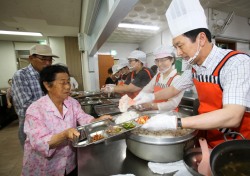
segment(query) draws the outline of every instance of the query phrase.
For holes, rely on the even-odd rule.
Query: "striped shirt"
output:
[[[15,109],[18,116],[23,118],[25,117],[25,113],[30,104],[37,100],[44,95],[43,91],[41,89],[39,81],[39,73],[33,68],[31,64],[26,67],[17,71],[14,75],[12,79],[12,87],[11,92],[12,90],[12,96]]]
[[[178,82],[173,85],[177,90],[183,90],[190,87],[194,85],[192,78],[195,77],[198,81],[218,83],[219,81],[223,91],[223,101],[222,99],[223,104],[235,104],[244,106],[250,108],[250,57],[245,54],[239,54],[231,57],[225,64],[220,71],[219,79],[218,81],[218,77],[214,77],[212,74],[214,70],[219,63],[231,50],[226,50],[220,48],[213,44],[213,49],[202,64],[201,66],[195,65],[188,67],[186,71],[185,70]],[[192,67],[197,71],[193,76],[192,71]]]

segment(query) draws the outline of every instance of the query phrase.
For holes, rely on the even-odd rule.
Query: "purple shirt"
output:
[[[75,148],[73,148],[70,141],[66,141],[61,144],[55,149],[49,149],[49,145],[48,143],[53,135],[57,134],[69,128],[76,128],[78,123],[79,125],[83,125],[91,122],[94,118],[86,113],[82,110],[80,105],[74,98],[68,97],[64,102],[63,112],[63,116],[61,115],[56,107],[49,97],[47,94],[35,102],[31,104],[27,110],[26,115],[24,127],[24,131],[27,135],[27,138],[25,142],[25,146],[23,164],[22,175],[29,176],[45,175],[62,176],[66,173],[70,173],[76,166],[76,159]]]

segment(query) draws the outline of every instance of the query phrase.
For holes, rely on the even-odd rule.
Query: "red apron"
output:
[[[160,91],[160,90],[165,89],[156,84],[158,83],[160,77],[160,73],[157,74],[159,75],[157,75],[155,84],[154,89],[154,93]],[[171,84],[174,78],[177,74],[177,73],[172,77],[171,76],[166,84],[168,88]],[[169,100],[154,100],[154,104],[155,103],[167,102]],[[178,112],[178,108],[177,108],[174,110]]]
[[[196,71],[192,68],[193,76],[193,81],[197,90],[198,95],[200,103],[200,105],[198,110],[199,114],[210,112],[216,110],[221,109],[223,108],[222,99],[223,94],[223,90],[219,82],[219,74],[221,69],[228,60],[231,57],[240,53],[237,51],[232,51],[227,54],[217,66],[214,71],[212,75],[203,77],[198,80],[195,76]],[[238,128],[231,128],[229,129],[227,128],[211,130],[203,131],[203,137],[205,137],[212,148],[221,143],[225,141],[223,137],[223,134],[230,131],[235,131],[241,133],[245,138],[250,139],[250,113],[245,112],[245,113],[242,119],[241,124]],[[235,135],[230,138],[235,138]],[[206,81],[207,82],[202,82],[202,81]]]
[[[139,94],[140,90],[139,91],[127,93],[127,94],[132,100],[134,98]],[[150,78],[151,81],[152,77],[151,74],[149,70],[145,68],[143,68],[147,73]],[[131,74],[131,82],[134,80],[134,76],[135,72],[134,70]]]

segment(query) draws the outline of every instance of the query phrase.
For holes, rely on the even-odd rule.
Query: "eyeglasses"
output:
[[[129,63],[133,62],[134,61],[138,62],[137,61],[139,60],[135,59],[129,59]]]
[[[170,58],[168,57],[164,57],[166,58],[155,59],[154,63],[155,61],[155,64],[159,64],[160,62],[164,62],[168,60],[170,60]]]
[[[46,56],[36,55],[34,56],[43,62],[47,62],[45,61],[51,62],[56,61],[50,56]]]

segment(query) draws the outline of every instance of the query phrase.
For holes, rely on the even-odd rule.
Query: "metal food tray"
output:
[[[82,126],[77,127],[78,132],[79,130],[80,136],[74,138],[72,143],[74,147],[84,147],[92,144],[96,144],[104,141],[112,137],[114,137],[132,130],[142,126],[142,124],[137,123],[136,120],[143,115],[139,114],[139,116],[128,121],[124,122],[120,124],[116,124],[115,121],[115,119],[119,116],[114,116],[113,120],[107,119],[99,121],[89,124]],[[134,124],[134,127],[127,129],[124,126],[125,123],[127,123],[130,122]],[[99,139],[100,140],[93,141],[93,136],[95,136],[96,135],[102,135],[103,138]],[[118,132],[109,132],[108,130],[112,129],[110,128],[118,128],[121,130]]]
[[[96,114],[100,116],[110,114],[116,114],[121,113],[119,109],[117,104],[112,104],[108,105],[98,105],[94,106],[94,111],[95,109]]]

